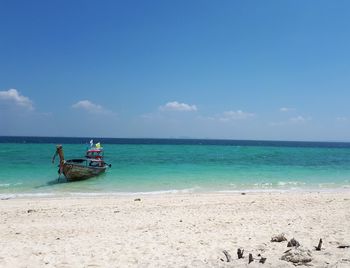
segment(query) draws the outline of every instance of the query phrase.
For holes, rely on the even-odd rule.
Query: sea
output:
[[[53,196],[70,195],[74,196],[95,195],[137,195],[142,194],[224,192],[226,193],[288,191],[333,191],[350,190],[350,143],[330,142],[257,141],[194,139],[133,139],[85,137],[81,138],[53,137],[2,137],[0,139],[0,198],[40,196]],[[75,182],[67,182],[63,175],[58,176],[58,158],[53,165],[51,161],[57,144],[62,144],[66,159],[83,157],[91,139],[95,142],[100,142],[104,149],[105,161],[112,165],[105,174],[86,180]]]

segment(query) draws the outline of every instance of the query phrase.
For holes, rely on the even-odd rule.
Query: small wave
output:
[[[39,193],[18,193],[12,194],[6,193],[0,194],[0,199],[26,198],[45,197],[59,197],[63,196],[80,197],[97,196],[95,197],[104,196],[126,196],[147,195],[151,195],[174,194],[186,194],[195,192],[200,191],[201,187],[192,187],[194,188],[178,189],[167,190],[151,191],[129,192],[61,192]]]
[[[11,199],[17,197],[13,194],[0,194],[0,200],[2,200]]]
[[[264,187],[270,187],[274,185],[272,183],[264,182],[262,183],[257,183],[253,184],[253,186]]]
[[[244,192],[245,193],[268,193],[273,192],[280,193],[287,192],[290,190],[274,189],[270,188],[272,189],[249,189],[231,190],[220,190],[215,192],[220,193],[227,193],[227,194],[231,193],[235,194]]]
[[[305,182],[293,181],[280,181],[276,184],[279,186],[291,186],[289,185],[295,186],[306,185],[306,183]]]
[[[277,187],[277,188],[281,187],[294,186],[302,186],[307,184],[305,182],[295,181],[279,181],[277,182],[264,182],[254,183],[250,185],[254,187],[255,188],[260,188],[258,187],[265,188],[273,188]],[[241,186],[249,186],[249,184],[244,184]]]
[[[130,192],[98,192],[100,193],[94,192],[76,192],[74,193],[70,192],[69,195],[74,196],[123,196],[144,195],[151,195],[172,194],[185,194],[200,191],[201,187],[192,187],[194,188],[180,189],[164,190],[154,191],[150,191]]]
[[[336,183],[330,182],[328,183],[321,183],[317,185],[321,188],[333,188]]]
[[[16,197],[21,197],[19,198],[28,197],[46,197],[55,196],[55,194],[53,193],[25,193],[21,194],[16,194]]]
[[[0,194],[0,199],[5,199],[20,198],[24,198],[41,197],[51,197],[56,195],[53,193],[17,193],[15,194]]]
[[[15,186],[22,185],[22,183],[18,182],[16,183],[12,183],[14,184],[8,183],[2,183],[0,184],[0,188],[7,188],[11,186]]]

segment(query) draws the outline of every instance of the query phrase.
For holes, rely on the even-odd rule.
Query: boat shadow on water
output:
[[[56,179],[52,180],[40,185],[34,187],[34,189],[38,189],[43,188],[50,186],[54,186],[59,184],[63,184],[68,182],[70,182],[65,179],[66,178],[61,179],[63,178],[59,179]]]
[[[64,183],[68,183],[69,181],[67,179],[63,178],[59,178],[54,180],[48,181],[44,186],[43,184],[43,188],[45,186],[51,186]]]
[[[93,184],[102,179],[107,175],[105,173],[91,178],[87,180],[88,179],[84,179],[72,181],[68,180],[63,176],[60,177],[49,181],[41,185],[39,185],[33,188],[38,189],[47,187],[51,187],[62,184],[63,185],[69,183],[69,184],[72,183],[75,185],[79,184],[79,182],[82,183],[84,182],[89,184]]]

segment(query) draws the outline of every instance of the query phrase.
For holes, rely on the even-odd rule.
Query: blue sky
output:
[[[79,136],[176,138],[182,137],[203,138],[289,140],[321,140],[350,141],[350,16],[350,1],[132,1],[0,1],[0,135]]]

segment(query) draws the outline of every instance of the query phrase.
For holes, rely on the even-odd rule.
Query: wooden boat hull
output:
[[[65,162],[63,166],[63,170],[62,170],[65,177],[70,181],[78,180],[82,180],[97,176],[105,172],[107,167],[106,166],[100,167],[96,167],[84,166]]]

